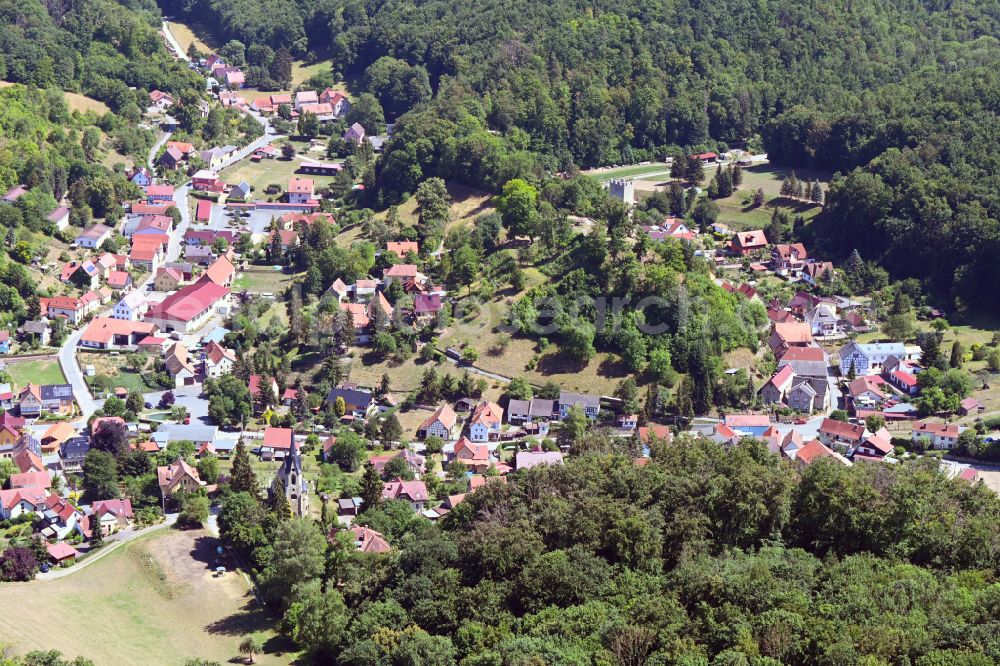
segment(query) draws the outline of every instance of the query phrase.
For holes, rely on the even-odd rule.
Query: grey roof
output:
[[[158,441],[162,440],[168,442],[188,440],[194,442],[214,442],[216,438],[218,430],[217,426],[209,426],[198,424],[173,424],[169,423],[160,425],[153,437],[154,441]]]
[[[22,333],[29,334],[34,334],[38,335],[43,333],[49,329],[49,324],[47,321],[38,320],[34,321],[25,321],[18,330]]]
[[[804,377],[821,377],[825,378],[827,375],[827,364],[822,361],[790,360],[783,360],[778,363],[778,369],[786,365],[790,365],[797,376]]]
[[[597,396],[561,391],[559,401],[560,406],[565,405],[572,406],[577,405],[581,405],[585,408],[600,409],[600,398]]]
[[[556,400],[547,399],[532,398],[530,402],[530,416],[535,417],[541,417],[550,418],[556,411]],[[599,407],[599,400],[598,398],[597,406]]]
[[[60,456],[64,458],[73,458],[82,457],[86,455],[90,448],[90,440],[85,436],[77,436],[64,441],[60,448]]]
[[[530,401],[526,400],[517,400],[513,399],[509,401],[507,410],[508,414],[508,417],[513,415],[518,416],[527,416],[530,412]]]
[[[563,460],[563,455],[559,452],[520,452],[516,454],[515,463],[516,469],[525,469],[540,465],[562,464]]]
[[[337,397],[342,397],[347,405],[354,405],[362,409],[367,409],[374,400],[373,396],[370,392],[352,388],[340,387],[335,387],[330,390],[326,400],[329,404],[335,402]]]
[[[72,385],[68,384],[49,384],[40,386],[41,397],[43,401],[69,399],[73,399],[74,395]]]

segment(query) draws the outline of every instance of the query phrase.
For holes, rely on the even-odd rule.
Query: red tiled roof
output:
[[[866,428],[862,425],[857,425],[828,418],[824,418],[818,432],[845,439],[860,441]]]
[[[147,318],[160,318],[171,319],[185,322],[189,321],[227,296],[231,291],[227,288],[219,285],[204,276],[195,283],[182,288],[170,295],[161,303],[151,305],[147,314]]]

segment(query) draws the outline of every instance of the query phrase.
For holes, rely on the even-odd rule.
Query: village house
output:
[[[77,430],[70,422],[57,422],[49,426],[42,434],[39,440],[40,450],[42,454],[49,454],[56,453],[66,441],[77,435]]]
[[[224,191],[225,185],[219,178],[218,174],[215,171],[207,169],[202,169],[192,175],[191,185],[194,190],[212,192],[218,193]]]
[[[0,490],[0,520],[9,520],[14,519],[25,513],[41,513],[44,509],[48,494],[45,488],[32,487],[15,489]]]
[[[852,366],[856,375],[869,375],[881,373],[886,361],[893,356],[899,359],[911,360],[919,356],[919,347],[915,352],[907,350],[906,346],[901,342],[860,344],[852,341],[839,350],[840,373],[845,376],[849,374]]]
[[[164,360],[165,366],[168,373],[174,380],[175,387],[179,388],[183,386],[194,384],[196,382],[197,370],[194,364],[191,360],[187,348],[179,342],[175,342],[167,351]]]
[[[41,520],[39,532],[44,539],[58,540],[65,539],[73,532],[77,530],[82,514],[76,507],[67,500],[55,494],[51,494],[46,498],[45,506],[41,512]]]
[[[318,103],[327,104],[331,107],[335,118],[341,118],[347,115],[351,108],[351,104],[344,93],[332,89],[328,87],[318,95]]]
[[[390,460],[400,459],[404,461],[407,467],[413,474],[418,475],[424,473],[425,457],[412,452],[408,447],[399,451],[391,452],[379,455],[372,455],[367,462],[371,463],[380,476],[385,475],[385,466]]]
[[[59,455],[62,469],[66,472],[77,472],[81,470],[84,459],[87,453],[90,449],[90,439],[85,436],[79,435],[70,438],[63,442],[59,449]]]
[[[155,291],[168,292],[176,291],[179,287],[183,279],[181,272],[175,268],[167,267],[160,267],[156,272],[153,283]]]
[[[777,370],[758,392],[761,398],[765,404],[784,403],[787,395],[793,384],[795,377],[794,369],[789,365],[785,365]]]
[[[447,404],[442,404],[426,419],[420,425],[417,430],[417,437],[421,439],[425,439],[430,436],[436,436],[446,441],[450,441],[455,439],[455,427],[457,423],[457,416],[452,408]]]
[[[31,320],[27,321],[19,327],[17,331],[22,341],[26,342],[31,341],[37,342],[40,346],[48,346],[51,338],[51,328],[46,317],[39,320]],[[47,315],[47,311],[43,308],[43,315]]]
[[[82,507],[84,518],[80,521],[81,527],[81,532],[85,538],[91,538],[94,527],[100,525],[103,536],[108,536],[129,527],[134,517],[133,509],[130,500],[126,498],[94,501],[91,505]]]
[[[804,267],[809,257],[804,245],[801,243],[790,243],[786,244],[777,244],[773,246],[771,257],[771,266],[775,273],[779,275],[797,275]]]
[[[157,471],[158,485],[160,489],[162,499],[164,503],[174,495],[180,492],[187,493],[192,493],[206,486],[205,482],[201,480],[197,470],[187,463],[184,459],[179,457],[170,465],[158,467]]]
[[[841,447],[847,450],[858,445],[863,441],[865,434],[865,426],[828,418],[824,418],[818,431],[820,440],[827,445]]]
[[[804,322],[809,325],[811,331],[813,336],[823,337],[838,336],[841,332],[839,326],[839,320],[837,316],[831,308],[824,304],[819,304],[804,314]]]
[[[338,397],[343,398],[346,410],[345,414],[352,415],[356,418],[365,418],[376,406],[374,395],[369,391],[361,389],[354,385],[346,383],[330,389],[326,399],[326,405],[334,405]]]
[[[141,341],[148,336],[154,335],[158,330],[156,324],[148,321],[139,321],[101,317],[97,317],[90,322],[84,331],[79,342],[79,346],[87,348],[112,350],[121,349],[132,349]]]
[[[823,458],[829,458],[838,462],[846,466],[851,466],[851,462],[841,454],[829,448],[819,440],[814,439],[806,443],[796,450],[791,458],[798,463],[802,468],[810,465],[816,461]]]
[[[575,406],[581,408],[587,418],[593,420],[598,417],[600,410],[600,398],[596,396],[565,391],[561,391],[558,403],[558,412],[560,420],[564,420],[568,415],[570,409]]]
[[[152,304],[146,313],[145,320],[156,325],[162,331],[168,333],[175,331],[190,333],[201,327],[215,311],[226,312],[229,307],[230,290],[217,284],[204,275],[197,281],[171,294],[160,303]]]
[[[260,397],[262,388],[267,388],[274,397],[278,396],[279,387],[276,381],[273,377],[265,378],[255,374],[251,374],[248,379],[248,391],[252,398],[256,399]]]
[[[174,101],[172,95],[169,93],[158,90],[154,90],[149,93],[150,104],[152,108],[163,110],[168,108],[173,105]]]
[[[70,216],[70,208],[64,206],[60,206],[46,216],[47,221],[53,224],[56,229],[60,231],[64,230],[69,226]]]
[[[789,347],[778,359],[778,367],[787,365],[791,366],[798,377],[819,377],[826,378],[828,374],[829,358],[825,350],[817,345],[812,347]]]
[[[142,319],[148,307],[144,295],[139,291],[132,291],[123,297],[115,307],[112,315],[114,319],[129,321],[137,321]]]
[[[291,450],[294,439],[294,431],[290,428],[286,428],[267,426],[264,430],[260,448],[260,455],[262,460],[284,459]]]
[[[9,331],[5,329],[0,330],[0,354],[9,354],[11,351],[11,345],[12,341],[11,336]]]
[[[829,382],[825,377],[804,377],[796,376],[786,396],[786,402],[787,406],[797,411],[809,414],[813,412],[825,412],[830,408],[831,398]]]
[[[292,177],[289,181],[286,192],[286,196],[288,203],[295,204],[306,204],[315,201],[314,186],[314,182],[312,179]]]
[[[474,442],[496,441],[499,437],[503,419],[503,409],[493,402],[483,401],[473,411],[468,423],[469,433],[469,439]]]
[[[474,473],[479,474],[485,473],[493,462],[488,446],[481,444],[474,444],[467,437],[462,437],[455,445],[451,460],[459,462],[465,465],[468,469]]]
[[[174,186],[167,184],[151,184],[146,188],[147,202],[151,204],[162,203],[172,201],[174,196]]]
[[[409,503],[413,511],[418,513],[424,510],[425,505],[428,500],[428,494],[425,483],[419,480],[411,481],[406,481],[398,478],[394,480],[383,484],[382,497],[383,500],[402,500]]]
[[[832,262],[826,261],[820,262],[816,261],[812,261],[805,264],[800,275],[803,281],[813,285],[817,284],[821,281],[832,281],[834,274],[834,267]]]
[[[891,442],[891,433],[884,427],[879,429],[876,433],[867,435],[856,447],[849,452],[856,460],[860,457],[878,459],[882,459],[893,453],[894,448]]]
[[[230,373],[235,362],[236,358],[234,353],[215,342],[211,341],[204,347],[204,373],[207,378],[217,378]]]
[[[359,552],[375,554],[385,554],[391,551],[391,547],[382,534],[368,527],[352,524],[350,527],[346,528],[351,534],[355,547]],[[333,526],[330,531],[328,538],[332,544],[335,541],[337,532],[341,531],[341,527]]]
[[[111,237],[113,230],[109,227],[103,224],[93,224],[82,232],[75,240],[76,246],[91,249],[98,249],[107,239]]]
[[[222,168],[228,160],[234,156],[238,149],[232,145],[226,145],[221,147],[217,146],[210,149],[201,151],[199,156],[203,162],[207,165],[209,170],[217,170]]]
[[[56,384],[38,385],[29,382],[18,395],[18,404],[20,417],[36,418],[44,414],[54,413],[61,414],[69,414],[73,411],[74,398],[73,389],[70,384]]]
[[[734,254],[742,256],[747,256],[767,249],[768,241],[763,230],[756,230],[754,231],[738,232],[734,234],[730,244],[730,251]]]
[[[419,244],[415,241],[391,241],[386,243],[386,252],[395,254],[401,258],[405,258],[408,253],[411,253],[415,256],[419,254]]]
[[[957,424],[941,423],[922,421],[913,424],[911,438],[914,443],[924,440],[929,441],[931,448],[938,450],[950,450],[957,446],[961,430]]]
[[[355,143],[360,144],[364,141],[366,133],[365,129],[361,124],[356,122],[349,127],[342,135],[342,140]]]
[[[789,321],[774,324],[769,339],[769,345],[776,357],[780,357],[788,350],[793,347],[813,347],[813,338],[809,325],[802,322]]]
[[[538,421],[548,422],[554,418],[558,418],[559,414],[555,400],[548,400],[533,397],[529,400],[510,400],[508,404],[507,415],[509,424],[519,424],[532,423]]]

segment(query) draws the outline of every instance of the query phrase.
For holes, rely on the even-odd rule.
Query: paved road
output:
[[[155,162],[156,154],[165,143],[169,140],[172,135],[172,132],[166,132],[152,147],[148,156],[147,163],[150,169],[155,172]],[[163,120],[167,122],[175,122],[171,116],[165,114]]]
[[[161,30],[169,46],[178,58],[184,61],[191,61],[169,29],[168,22],[164,20],[161,26]]]
[[[64,375],[73,388],[74,396],[81,410],[82,419],[85,423],[93,413],[98,409],[98,405],[84,379],[84,375],[76,358],[75,351],[84,330],[82,328],[69,334],[59,352],[59,362]]]
[[[113,535],[106,540],[106,545],[96,553],[82,559],[74,566],[67,568],[53,567],[49,572],[36,574],[36,580],[46,581],[58,579],[72,574],[103,558],[110,552],[117,550],[121,545],[145,534],[171,526],[177,521],[178,513],[166,514],[164,522],[137,530],[133,529],[124,530]]]

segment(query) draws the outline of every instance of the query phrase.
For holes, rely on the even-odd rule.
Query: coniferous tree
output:
[[[961,368],[963,364],[963,359],[964,351],[961,342],[956,339],[952,346],[950,361],[950,366],[953,368]]]
[[[361,485],[359,493],[363,502],[363,506],[365,511],[376,508],[380,504],[383,486],[383,483],[374,466],[370,462],[365,465],[364,472],[361,481]]]
[[[231,470],[230,488],[235,492],[246,492],[255,497],[258,495],[258,484],[256,475],[251,465],[248,452],[245,445],[244,439],[240,437],[234,450],[233,462]]]
[[[89,545],[94,549],[99,548],[104,545],[104,537],[99,518],[95,512],[90,515],[89,519],[91,531],[91,535],[89,539]]]
[[[688,169],[688,162],[686,158],[682,156],[674,158],[671,165],[670,174],[671,178],[683,180],[687,177]]]
[[[738,189],[743,181],[743,172],[742,168],[738,164],[731,167],[732,182],[734,189]]]
[[[275,516],[279,521],[289,520],[292,516],[291,507],[286,496],[286,491],[285,486],[280,478],[275,480],[271,490],[270,504],[270,508]]]

